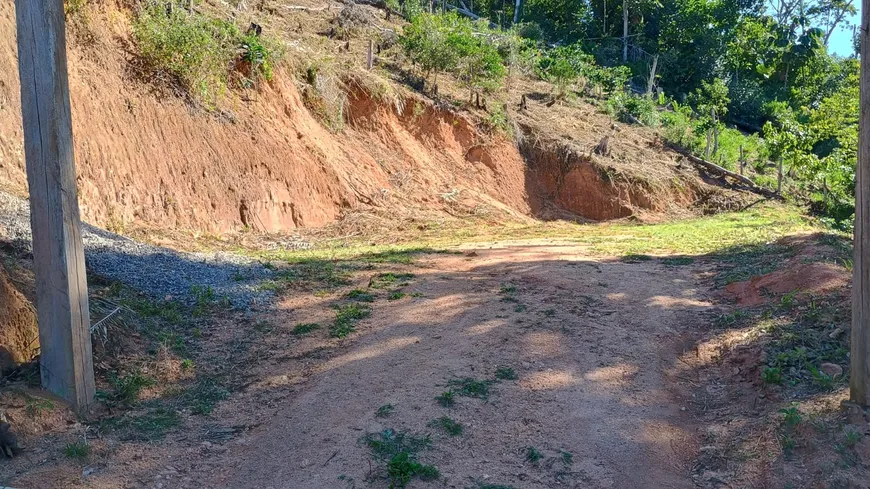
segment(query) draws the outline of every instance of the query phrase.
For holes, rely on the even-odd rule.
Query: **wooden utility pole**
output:
[[[77,194],[67,67],[63,0],[16,0],[17,35],[25,154],[30,200],[37,310],[39,327],[41,379],[44,387],[72,403],[78,409],[84,409],[92,402],[95,390],[93,371],[87,286]]]
[[[856,197],[854,232],[853,280],[853,295],[852,308],[850,400],[862,406],[870,406],[870,32],[870,0],[863,0],[860,36],[860,56],[861,64],[860,87],[860,115],[855,193]]]

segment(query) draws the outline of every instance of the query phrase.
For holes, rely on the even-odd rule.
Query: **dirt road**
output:
[[[386,488],[407,475],[410,487],[447,487],[463,489],[624,488],[692,488],[691,467],[697,453],[698,425],[677,357],[692,345],[697,333],[710,322],[711,305],[700,265],[639,257],[635,261],[595,258],[582,246],[545,240],[505,245],[492,244],[459,253],[414,255],[414,263],[380,263],[355,270],[347,285],[325,291],[290,289],[272,312],[240,321],[223,317],[206,336],[206,343],[224,346],[201,357],[243,372],[241,386],[209,416],[190,417],[184,427],[153,443],[107,443],[85,469],[68,463],[52,468],[30,455],[13,487],[308,489]],[[336,306],[356,304],[371,312],[346,339],[330,338],[327,325],[336,318]],[[398,449],[411,455],[402,467],[387,464]],[[292,330],[303,322],[323,325],[303,336]],[[438,468],[435,480],[420,480],[425,466]],[[365,293],[353,300],[347,296],[353,288]],[[239,351],[248,357],[238,368]]]
[[[363,438],[388,430],[432,435],[432,446],[419,452],[420,461],[437,466],[448,483],[413,481],[412,487],[579,487],[587,488],[692,487],[689,471],[697,437],[677,383],[669,375],[681,347],[681,337],[702,322],[707,303],[690,266],[668,266],[650,260],[633,263],[592,259],[579,246],[538,244],[479,250],[461,255],[427,255],[413,268],[415,276],[403,290],[423,294],[375,305],[373,315],[362,322],[347,346],[331,351],[309,344],[290,347],[290,354],[263,367],[262,378],[220,409],[259,426],[232,442],[222,454],[206,451],[207,458],[185,478],[208,487],[265,488],[387,487]],[[458,396],[453,407],[443,407],[434,399],[448,389],[447,382],[458,378],[493,379],[498,367],[512,367],[519,378],[490,383],[488,399]],[[282,304],[287,326],[323,315],[323,300],[292,297]],[[462,436],[450,437],[428,423],[445,415],[464,425]],[[385,404],[394,407],[389,415],[376,418],[375,412]],[[529,460],[529,446],[542,455],[536,464]]]

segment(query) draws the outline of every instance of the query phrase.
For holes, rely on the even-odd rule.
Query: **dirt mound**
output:
[[[745,281],[732,283],[725,288],[725,292],[735,299],[739,305],[750,306],[760,305],[771,300],[777,300],[785,294],[793,293],[800,296],[821,296],[844,288],[850,284],[851,273],[841,265],[834,262],[834,253],[830,246],[819,243],[814,235],[782,239],[778,244],[797,248],[796,254],[777,267],[775,271],[755,277]]]
[[[39,347],[38,331],[35,311],[29,302],[10,282],[1,263],[0,265],[0,373],[4,372],[13,366],[20,363],[29,362]]]

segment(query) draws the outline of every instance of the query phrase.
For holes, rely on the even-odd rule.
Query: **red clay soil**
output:
[[[781,240],[779,244],[798,247],[797,253],[774,271],[766,274],[754,277],[749,280],[730,284],[725,288],[725,292],[733,298],[741,306],[756,306],[772,300],[777,300],[785,294],[793,293],[804,296],[822,296],[847,287],[851,282],[851,274],[847,269],[827,259],[832,255],[830,247],[818,243],[814,235],[792,237]]]

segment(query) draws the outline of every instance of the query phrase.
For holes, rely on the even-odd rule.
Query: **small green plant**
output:
[[[416,458],[407,452],[400,452],[391,458],[387,465],[387,473],[391,481],[390,488],[404,488],[410,481],[414,477],[418,477],[422,480],[433,480],[440,477],[440,472],[436,467],[422,464],[415,459]]]
[[[462,434],[464,429],[463,425],[451,418],[446,416],[443,416],[429,422],[428,426],[442,429],[446,433],[451,436],[458,436]]]
[[[782,384],[783,380],[782,373],[781,369],[777,367],[765,367],[761,374],[762,380],[765,384],[769,384],[776,385]]]
[[[25,409],[28,415],[33,416],[38,416],[48,411],[55,409],[56,405],[52,400],[26,395],[25,398]]]
[[[444,407],[452,407],[455,403],[455,395],[453,391],[449,390],[444,392],[435,398],[440,405]]]
[[[489,388],[492,382],[490,381],[479,380],[469,377],[452,379],[447,382],[452,391],[459,395],[466,397],[480,398],[485,400],[489,398],[490,392]]]
[[[374,302],[376,297],[372,294],[363,291],[359,289],[354,289],[345,296],[349,299],[354,300],[361,302]]]
[[[68,444],[64,447],[64,453],[67,458],[78,459],[82,459],[86,458],[90,455],[91,451],[91,447],[84,441],[76,441]]]
[[[380,274],[372,278],[369,285],[370,288],[379,289],[387,288],[401,282],[409,280],[416,276],[412,273],[394,273],[390,272]]]
[[[511,285],[502,285],[500,289],[500,293],[506,295],[508,295],[516,293],[517,289],[515,286]]]
[[[525,459],[529,462],[536,465],[542,460],[544,456],[543,453],[538,450],[534,447],[530,446],[531,447],[527,447]]]
[[[208,415],[212,413],[216,407],[218,402],[224,400],[229,396],[229,392],[215,380],[210,378],[203,378],[185,392],[184,397],[185,402],[189,407],[192,414],[197,415]]]
[[[846,447],[851,448],[855,447],[861,439],[861,435],[859,432],[852,430],[846,430],[845,443]]]
[[[376,418],[385,418],[390,416],[394,410],[394,406],[391,404],[387,404],[381,406],[376,410],[375,415]]]
[[[398,291],[394,291],[389,294],[388,299],[389,301],[393,301],[400,300],[406,297],[407,297],[408,294]]]
[[[497,368],[495,374],[496,379],[501,380],[516,380],[518,377],[513,367],[501,366]]]
[[[780,437],[780,442],[783,453],[786,458],[790,457],[793,451],[796,446],[796,441],[792,435],[788,434],[782,434]]]
[[[780,303],[783,308],[788,309],[794,305],[796,296],[799,291],[798,290],[794,290],[790,292],[783,295],[780,300]]]
[[[569,452],[565,451],[561,451],[561,455],[563,464],[567,466],[573,465],[573,454]]]
[[[526,311],[527,310],[527,306],[524,304],[517,304],[514,308],[514,312],[521,313]]]
[[[802,421],[802,417],[796,405],[789,406],[791,407],[780,409],[779,411],[783,416],[783,423],[787,428],[792,429],[799,425]]]
[[[113,391],[111,394],[102,396],[111,403],[119,403],[130,404],[138,400],[139,395],[142,390],[155,384],[155,380],[151,377],[143,374],[137,369],[125,375],[119,375],[113,372],[108,375],[108,379]]]
[[[321,326],[317,323],[300,323],[295,325],[291,332],[292,334],[297,335],[305,335],[319,329]]]
[[[346,305],[340,305],[336,307],[336,318],[329,331],[330,337],[337,338],[343,338],[355,331],[355,323],[367,317],[371,314],[371,307],[361,304],[348,304]]]
[[[194,368],[194,362],[190,359],[185,359],[181,361],[180,366],[182,370],[190,370]]]

